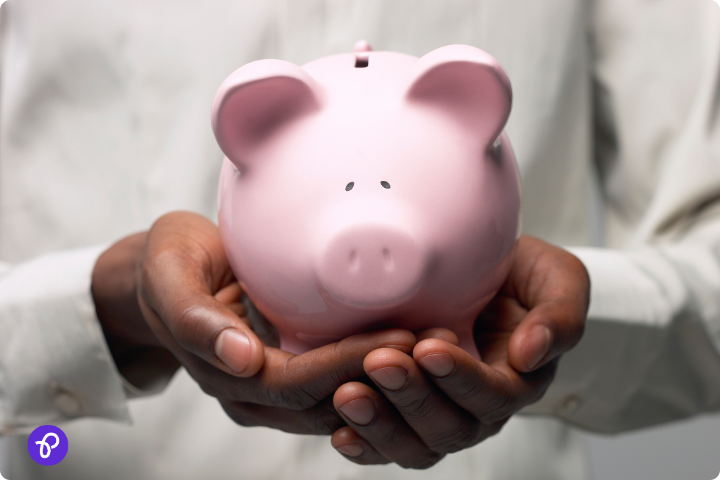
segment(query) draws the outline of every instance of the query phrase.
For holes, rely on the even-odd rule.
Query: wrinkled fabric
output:
[[[589,479],[586,452],[571,424],[598,431],[623,431],[717,409],[720,403],[720,166],[720,134],[717,123],[720,44],[720,11],[711,0],[651,2],[636,0],[443,0],[258,0],[254,1],[12,0],[1,7],[0,32],[0,430],[7,444],[8,476],[13,479],[109,479],[280,478],[315,479],[398,478]],[[592,296],[586,333],[580,344],[561,361],[557,378],[543,399],[524,412],[545,417],[516,416],[494,437],[473,448],[447,457],[427,472],[409,472],[394,466],[362,467],[349,463],[331,448],[327,437],[306,437],[235,425],[182,370],[161,394],[128,400],[95,318],[89,291],[91,269],[104,244],[147,227],[164,212],[185,208],[215,219],[215,194],[222,155],[212,135],[208,116],[214,92],[225,77],[245,62],[274,57],[301,64],[325,55],[347,51],[362,37],[377,50],[394,50],[419,56],[446,44],[463,43],[486,49],[505,66],[514,87],[513,109],[507,128],[519,163],[523,185],[523,232],[572,249],[591,272]],[[40,468],[27,457],[24,431],[45,422],[61,423],[71,445],[67,459],[53,468]]]

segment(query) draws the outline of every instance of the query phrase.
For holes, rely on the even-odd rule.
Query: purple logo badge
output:
[[[64,459],[68,450],[68,440],[66,435],[60,428],[53,425],[44,425],[37,428],[30,434],[27,445],[30,456],[35,462],[41,465],[48,466],[56,465]]]

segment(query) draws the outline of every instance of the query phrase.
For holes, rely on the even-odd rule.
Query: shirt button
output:
[[[68,417],[77,416],[80,412],[80,402],[74,395],[66,391],[58,391],[54,397],[54,403],[57,409],[64,415]]]
[[[564,398],[557,408],[559,414],[570,414],[575,412],[582,406],[583,402],[581,398],[578,395],[572,394]]]

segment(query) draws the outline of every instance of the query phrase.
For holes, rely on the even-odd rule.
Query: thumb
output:
[[[177,302],[160,300],[155,302],[158,306],[153,308],[140,296],[139,301],[140,307],[148,323],[160,340],[183,364],[187,364],[192,356],[197,356],[229,374],[240,377],[249,377],[255,375],[264,364],[264,345],[251,329],[233,311],[210,295],[196,294]]]
[[[145,256],[139,274],[138,302],[148,324],[158,338],[185,365],[192,360],[192,356],[200,357],[217,368],[235,376],[248,377],[257,373],[264,363],[264,345],[244,321],[214,295],[233,280],[216,226],[202,217],[187,212],[164,216],[155,223],[148,236]]]

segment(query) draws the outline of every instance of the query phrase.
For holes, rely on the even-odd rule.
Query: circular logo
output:
[[[30,434],[27,446],[30,457],[37,463],[41,465],[48,466],[56,465],[64,459],[67,454],[68,448],[68,440],[66,435],[60,428],[53,425],[44,425],[37,428]]]

